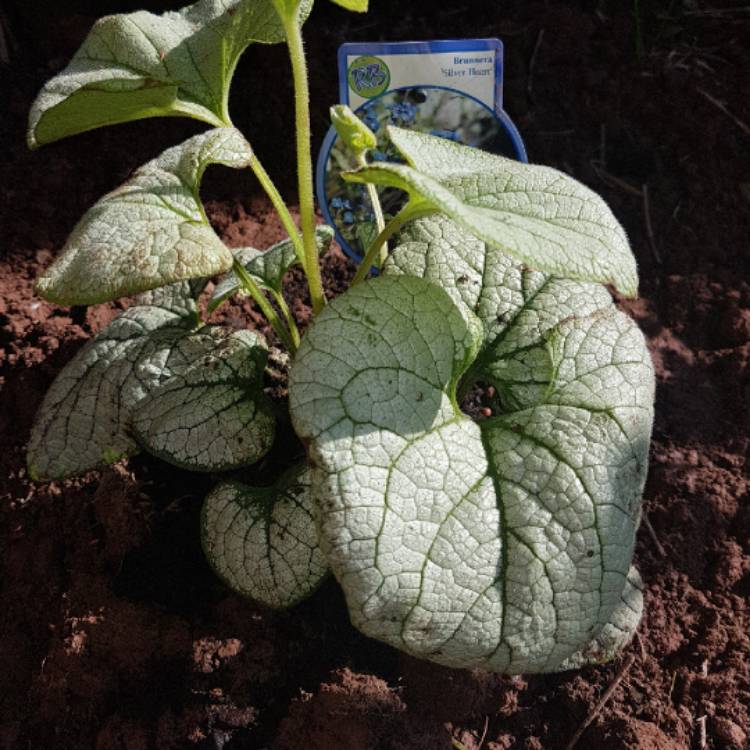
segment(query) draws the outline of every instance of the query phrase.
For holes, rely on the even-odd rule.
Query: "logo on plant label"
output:
[[[372,98],[381,94],[387,89],[391,78],[389,68],[382,59],[372,56],[360,56],[351,63],[348,70],[348,80],[350,88],[363,98]]]

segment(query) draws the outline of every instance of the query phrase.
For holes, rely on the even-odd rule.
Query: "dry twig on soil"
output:
[[[595,706],[575,733],[564,750],[572,750],[578,743],[584,732],[600,713],[613,694],[615,690],[635,662],[635,655],[629,654],[626,658],[617,674]]]
[[[717,99],[702,88],[697,88],[697,91],[705,98],[731,119],[744,133],[750,136],[750,127],[733,113],[732,113],[724,103]]]
[[[528,96],[532,96],[533,87],[534,71],[540,48],[544,38],[545,30],[541,29],[538,34],[534,49],[531,56],[529,66],[529,75],[527,87]]]
[[[642,191],[633,186],[624,180],[611,174],[605,170],[600,161],[592,160],[590,163],[598,178],[606,185],[610,187],[619,189],[638,198],[642,198]]]
[[[665,549],[658,538],[654,529],[645,511],[642,511],[642,520],[653,542],[659,556],[666,558],[667,554]]]
[[[706,728],[707,716],[703,715],[696,720],[696,723],[698,727],[698,741],[697,743],[699,750],[704,750],[707,746],[707,732]]]
[[[646,230],[650,247],[655,260],[659,265],[663,262],[655,239],[652,222],[651,215],[648,184],[643,184],[642,189],[643,202]]]
[[[478,746],[477,750],[481,750],[487,735],[488,730],[489,718],[487,715],[485,719],[483,730]]]

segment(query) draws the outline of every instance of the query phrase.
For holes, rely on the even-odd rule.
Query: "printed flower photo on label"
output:
[[[517,149],[503,124],[487,106],[472,97],[451,89],[439,87],[411,87],[391,91],[371,99],[356,110],[356,114],[378,137],[378,147],[369,154],[369,160],[376,162],[403,162],[401,155],[386,136],[384,125],[392,125],[432,135],[513,158],[518,158]],[[328,158],[325,180],[325,199],[330,219],[353,253],[361,256],[377,234],[374,212],[364,186],[345,182],[341,177],[342,172],[356,168],[351,152],[337,138],[332,147]],[[386,222],[396,215],[406,202],[406,194],[392,188],[378,188]]]

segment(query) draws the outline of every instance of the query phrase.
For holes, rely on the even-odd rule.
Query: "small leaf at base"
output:
[[[238,436],[235,447],[217,460],[218,446],[227,436],[215,434],[225,425],[212,423],[213,432],[207,433],[208,423],[200,426],[211,442],[194,445],[191,441],[182,446],[185,454],[206,450],[221,465],[243,464],[257,459],[270,446],[274,427],[260,391],[266,353],[265,344],[259,334],[206,327],[196,331],[197,319],[194,297],[203,285],[184,282],[140,296],[140,303],[130,307],[85,345],[59,374],[44,398],[32,428],[27,457],[30,476],[36,480],[60,479],[96,469],[137,453],[140,447],[134,436],[134,415],[139,412],[139,405],[164,383],[187,386],[196,368],[204,367],[198,378],[206,394],[206,403],[199,405],[199,409],[215,403],[216,397],[227,399],[227,394],[236,400],[230,405],[248,424],[249,409],[256,410],[249,422],[258,435],[257,442],[251,443],[249,434]],[[212,384],[211,378],[228,370],[236,371],[237,375]],[[176,392],[170,388],[162,391],[163,409]],[[188,387],[184,396],[194,397],[197,391]],[[230,434],[236,432],[237,426],[232,424]]]
[[[202,513],[202,530],[204,551],[209,562],[216,572],[234,591],[273,608],[289,607],[310,595],[320,584],[327,572],[327,564],[319,547],[313,516],[310,469],[299,467],[287,473],[272,487],[252,487],[236,481],[223,482],[206,497]]]
[[[29,474],[34,478],[41,480],[65,478],[107,465],[138,452],[139,448],[128,428],[132,408],[159,379],[161,374],[151,371],[137,372],[137,364],[140,359],[163,349],[159,340],[182,337],[190,331],[179,316],[162,308],[142,306],[129,308],[87,344],[62,370],[45,396],[32,428],[28,451]]]
[[[286,239],[263,251],[252,248],[242,248],[233,251],[237,259],[261,288],[281,294],[283,277],[290,268],[300,265],[292,240]],[[221,278],[211,296],[208,307],[208,313],[212,312],[227,299],[241,290],[241,283],[233,271]],[[326,225],[321,225],[316,228],[316,245],[321,258],[328,252],[334,234],[332,228]]]
[[[231,332],[226,329],[206,327],[177,343],[184,366],[172,369],[173,375],[149,391],[134,410],[132,428],[137,441],[151,453],[175,465],[195,471],[221,471],[252,464],[268,452],[273,442],[275,423],[269,404],[261,389],[263,373],[267,352],[266,344],[260,334],[247,330]]]

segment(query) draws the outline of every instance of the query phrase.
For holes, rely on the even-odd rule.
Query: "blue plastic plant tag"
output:
[[[526,162],[526,152],[520,135],[503,108],[503,45],[499,39],[454,40],[387,43],[346,43],[339,48],[338,57],[340,102],[349,105],[378,137],[378,147],[369,153],[368,160],[404,161],[387,139],[384,125],[391,124],[449,139]],[[364,186],[343,181],[340,173],[358,166],[331,127],[324,140],[317,163],[316,188],[320,205],[326,221],[335,228],[338,242],[349,256],[359,262],[377,233],[374,215]],[[405,194],[392,188],[378,189],[386,221],[397,213],[406,201]]]

